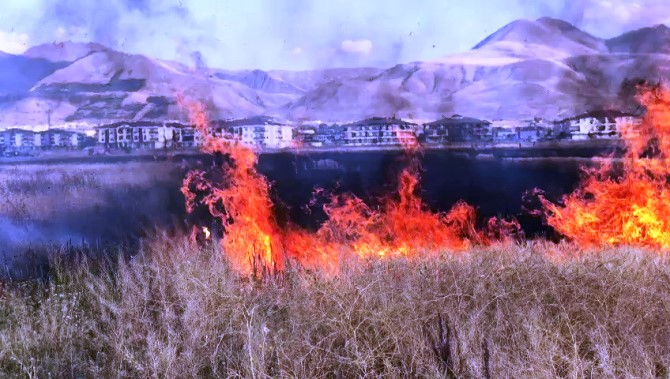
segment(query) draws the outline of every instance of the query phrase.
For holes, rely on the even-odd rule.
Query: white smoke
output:
[[[347,53],[367,55],[371,53],[373,46],[372,42],[366,38],[361,40],[346,40],[342,41],[340,47],[343,52]]]
[[[6,52],[12,54],[19,54],[24,52],[29,46],[29,37],[26,33],[6,32],[0,30],[0,51]]]

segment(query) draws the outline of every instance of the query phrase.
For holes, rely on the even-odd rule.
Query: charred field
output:
[[[131,157],[84,159],[75,162],[63,161],[13,164],[7,163],[0,164],[0,192],[4,200],[0,205],[0,237],[4,243],[1,253],[2,277],[22,280],[43,275],[47,250],[63,246],[76,249],[81,247],[114,253],[115,249],[124,248],[134,250],[142,240],[163,232],[178,235],[187,234],[190,221],[208,225],[211,221],[210,214],[200,219],[187,214],[179,187],[186,173],[193,168],[208,169],[216,162],[209,155],[191,155],[157,160]],[[429,207],[436,211],[446,211],[460,199],[476,205],[480,221],[492,216],[511,215],[518,217],[527,235],[533,238],[556,238],[539,217],[528,215],[523,208],[534,205],[523,202],[522,193],[538,187],[544,188],[553,199],[574,189],[579,179],[580,166],[589,163],[584,159],[503,159],[487,158],[473,159],[454,156],[445,152],[433,151],[423,154],[420,192]],[[260,155],[257,169],[269,179],[275,214],[282,223],[292,222],[309,230],[316,230],[327,218],[320,204],[311,203],[316,187],[338,193],[351,193],[371,203],[397,187],[397,174],[408,162],[403,152],[335,152],[300,154],[284,153]]]

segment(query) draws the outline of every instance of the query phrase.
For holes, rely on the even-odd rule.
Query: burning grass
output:
[[[660,86],[652,88],[641,88],[638,98],[647,110],[642,125],[631,125],[621,134],[627,146],[626,156],[618,162],[604,160],[596,167],[585,171],[583,181],[574,192],[563,197],[561,204],[553,204],[543,199],[548,224],[556,230],[582,246],[599,246],[627,244],[668,250],[670,246],[670,155],[670,89]]]
[[[410,133],[404,138],[408,143],[403,146],[407,156],[407,166],[399,175],[398,192],[382,197],[380,206],[374,207],[349,193],[331,195],[323,208],[328,218],[317,232],[308,232],[291,225],[278,225],[269,194],[270,182],[256,170],[257,157],[251,149],[223,139],[211,133],[205,107],[199,102],[182,101],[190,118],[204,137],[203,152],[228,156],[230,161],[219,168],[223,181],[213,181],[207,172],[193,171],[188,174],[181,189],[185,197],[187,212],[193,212],[196,207],[205,208],[223,227],[221,246],[238,270],[244,273],[263,271],[282,270],[287,260],[297,260],[302,266],[331,270],[338,266],[343,256],[368,257],[408,257],[440,250],[460,250],[523,237],[519,223],[514,219],[492,218],[479,229],[474,206],[458,201],[448,212],[434,212],[428,209],[417,191],[420,180],[419,159],[420,147]],[[647,109],[642,125],[630,124],[621,134],[627,148],[625,157],[616,166],[613,159],[604,159],[593,167],[584,169],[584,178],[576,190],[564,196],[558,205],[539,195],[540,209],[534,212],[556,231],[581,247],[601,247],[627,245],[656,249],[670,249],[670,166],[667,158],[670,153],[670,90],[660,85],[652,88],[640,87],[639,101]],[[209,229],[193,226],[193,240]]]
[[[449,371],[460,377],[668,377],[670,362],[670,262],[666,256],[629,248],[584,252],[571,245],[535,244],[517,246],[509,244],[415,259],[374,257],[343,266],[335,277],[320,271],[305,270],[289,264],[283,272],[258,278],[240,276],[215,243],[200,248],[186,240],[161,238],[144,246],[135,258],[110,265],[79,259],[58,259],[49,283],[8,284],[0,293],[0,371],[8,376],[59,377],[449,377]]]
[[[478,230],[475,207],[459,201],[447,212],[435,212],[430,210],[418,193],[420,178],[420,147],[413,132],[406,132],[402,139],[408,165],[399,174],[397,193],[389,194],[380,199],[380,206],[371,206],[352,193],[326,194],[327,201],[322,207],[328,218],[316,232],[308,231],[290,223],[283,225],[278,222],[270,194],[271,183],[257,169],[258,156],[252,149],[225,139],[212,133],[205,108],[201,102],[181,100],[192,122],[203,137],[202,152],[223,155],[229,159],[219,167],[208,171],[196,170],[189,172],[183,182],[181,190],[186,200],[187,212],[207,213],[222,226],[221,246],[235,267],[242,273],[282,271],[287,261],[296,261],[302,266],[335,272],[343,259],[372,257],[406,257],[443,250],[463,250],[475,245],[487,245],[496,240],[506,240],[521,234],[521,228],[517,220],[489,219],[485,230]],[[193,225],[192,239],[197,240],[201,236],[210,232],[207,226]],[[319,196],[327,191],[316,189],[314,195]]]

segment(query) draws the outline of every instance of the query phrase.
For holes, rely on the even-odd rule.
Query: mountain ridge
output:
[[[117,51],[99,44],[67,42],[33,46],[22,55],[0,54],[0,105],[0,127],[46,123],[48,113],[53,122],[83,122],[94,123],[132,119],[186,119],[177,103],[177,98],[185,96],[204,101],[214,118],[246,117],[263,114],[295,120],[348,121],[375,116],[394,116],[419,119],[429,119],[455,113],[487,119],[523,118],[561,118],[604,107],[626,108],[632,99],[621,95],[621,87],[628,80],[664,81],[670,78],[670,27],[658,25],[631,31],[610,39],[596,37],[562,20],[543,17],[536,20],[516,20],[502,27],[475,45],[471,50],[431,60],[397,64],[388,68],[340,68],[304,71],[272,70],[222,70],[211,68],[190,68],[182,64]]]

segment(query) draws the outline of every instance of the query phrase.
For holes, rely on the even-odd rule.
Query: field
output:
[[[422,259],[351,262],[335,276],[290,267],[285,273],[258,278],[242,277],[231,269],[216,244],[197,248],[184,239],[159,236],[144,244],[131,260],[110,261],[79,253],[53,252],[53,271],[50,281],[7,284],[0,295],[0,371],[11,377],[319,377],[323,378],[368,377],[506,377],[513,378],[644,377],[668,378],[670,356],[670,262],[665,255],[626,248],[602,251],[578,251],[574,246],[537,243],[495,246],[456,254],[447,252]]]
[[[26,254],[44,245],[79,244],[83,242],[108,247],[136,238],[145,232],[178,224],[183,213],[183,198],[178,189],[184,170],[182,166],[173,162],[131,162],[119,163],[91,162],[92,163],[0,164],[0,240],[2,244],[0,248],[0,278],[10,276],[16,278],[32,276],[28,269],[35,264],[27,261],[44,259]]]
[[[567,242],[557,244],[535,240],[500,242],[463,251],[407,251],[408,258],[343,258],[334,271],[310,270],[290,259],[283,271],[245,275],[234,269],[219,241],[204,241],[196,245],[184,236],[185,205],[178,187],[190,163],[131,162],[106,164],[0,166],[0,237],[4,243],[5,265],[0,288],[0,377],[131,377],[300,377],[335,378],[363,377],[528,378],[634,377],[669,378],[670,374],[670,262],[666,252],[623,247],[587,251]],[[5,249],[13,243],[19,267],[41,267],[37,274],[9,268]],[[305,180],[275,160],[278,168],[273,172],[294,187]],[[523,193],[511,186],[500,193],[481,192],[491,208],[499,204],[507,193]],[[562,176],[530,172],[526,175],[544,183],[546,177],[564,183]],[[472,174],[461,187],[458,181],[446,183],[457,189],[472,188]],[[251,220],[259,220],[258,214],[240,213]],[[244,200],[254,191],[241,191]],[[486,169],[479,174],[491,181]],[[78,237],[86,243],[69,243]],[[127,237],[132,243],[116,243]],[[597,224],[589,230],[603,230]]]
[[[178,182],[174,174],[175,169],[174,165],[146,162],[130,162],[113,164],[97,163],[73,164],[4,165],[0,165],[0,195],[5,200],[0,205],[0,216],[18,221],[47,220],[62,214],[93,207],[106,205],[108,192],[115,188],[122,189],[129,193],[132,189],[149,187],[168,179]],[[124,202],[118,202],[122,207]]]

